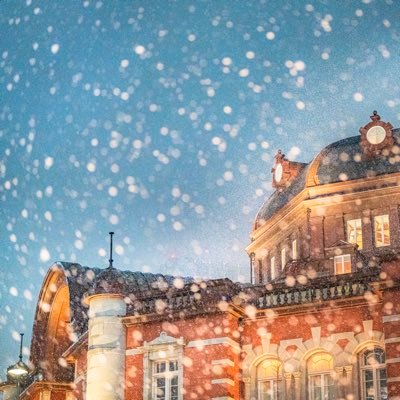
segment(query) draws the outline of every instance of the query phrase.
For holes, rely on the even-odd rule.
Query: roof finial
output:
[[[373,112],[373,115],[370,116],[371,120],[374,121],[379,121],[381,118],[377,111],[375,109]]]
[[[20,333],[20,347],[19,360],[22,361],[22,355],[23,343],[23,339],[24,333]]]
[[[110,238],[110,253],[109,264],[109,268],[113,268],[113,260],[112,256],[113,248],[113,238],[114,232],[109,232]]]

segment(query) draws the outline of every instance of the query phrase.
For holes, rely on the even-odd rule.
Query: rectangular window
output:
[[[380,215],[374,217],[374,224],[375,242],[375,246],[378,247],[389,246],[390,244],[389,218],[389,216],[387,215]]]
[[[274,400],[278,399],[277,381],[275,380],[269,379],[271,380],[265,380],[259,381],[259,395],[258,399],[261,400]]]
[[[334,263],[335,273],[336,275],[341,274],[346,274],[351,272],[351,257],[348,253],[347,255],[343,255],[337,256],[334,257]]]
[[[178,394],[179,390],[178,383],[178,362],[175,360],[167,360],[165,361],[158,361],[153,364],[152,389],[152,400],[178,400]]]
[[[310,393],[310,400],[332,400],[335,398],[334,394],[335,390],[334,381],[330,373],[325,373],[327,374],[309,375]]]
[[[293,260],[297,260],[298,256],[297,251],[297,241],[296,239],[292,241],[292,258]]]
[[[282,248],[284,249],[281,249],[281,269],[283,270],[286,264],[286,248]]]
[[[360,219],[356,219],[352,220],[348,220],[346,225],[347,235],[347,240],[348,242],[353,244],[357,244],[359,249],[362,249],[363,245],[362,240],[362,220]]]
[[[271,257],[270,262],[270,266],[271,280],[275,279],[275,257]]]

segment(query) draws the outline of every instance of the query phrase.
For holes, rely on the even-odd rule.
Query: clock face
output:
[[[275,168],[274,175],[275,181],[279,183],[280,182],[282,178],[283,172],[282,164],[278,163]]]
[[[375,126],[370,128],[367,132],[366,137],[369,143],[376,145],[382,143],[384,140],[386,136],[386,132],[384,128],[380,126]]]

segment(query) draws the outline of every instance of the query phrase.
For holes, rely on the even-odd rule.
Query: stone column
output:
[[[295,392],[294,399],[297,400],[301,400],[302,396],[301,385],[301,372],[295,372],[293,373],[294,381],[294,388]],[[307,392],[307,391],[308,390],[304,391]]]
[[[86,400],[124,400],[125,362],[125,350],[126,344],[125,333],[125,329],[120,318],[126,314],[126,305],[122,296],[109,294],[101,294],[92,296],[88,299],[89,303],[88,353],[87,354],[87,381]]]
[[[285,391],[285,399],[288,400],[293,400],[292,380],[292,374],[290,373],[284,373]]]
[[[344,384],[343,367],[335,367],[336,376],[337,380],[336,391],[336,397],[338,400],[342,400],[345,399],[343,384]]]
[[[347,399],[347,398],[351,398],[352,395],[355,399],[355,393],[353,389],[352,380],[352,374],[353,366],[351,365],[349,365],[344,367],[345,375],[344,397]]]

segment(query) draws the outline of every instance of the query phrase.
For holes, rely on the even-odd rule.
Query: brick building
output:
[[[252,283],[239,284],[226,279],[199,280],[118,270],[112,266],[102,270],[69,263],[56,263],[50,269],[42,286],[36,312],[31,349],[31,376],[19,397],[28,400],[149,400],[185,400],[194,399],[239,400],[400,399],[400,221],[400,129],[394,129],[374,112],[369,123],[360,129],[360,134],[329,145],[307,164],[290,161],[279,151],[272,170],[273,193],[257,213],[248,248]],[[11,381],[1,386],[6,398],[19,398]]]

